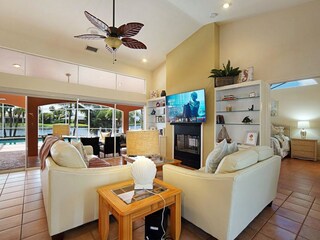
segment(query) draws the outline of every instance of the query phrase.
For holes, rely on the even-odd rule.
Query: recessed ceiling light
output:
[[[145,58],[143,58],[142,61],[143,63],[147,63],[149,61]]]
[[[21,68],[21,65],[19,64],[13,64],[13,67],[17,68]]]
[[[224,3],[223,6],[223,8],[227,9],[228,8],[232,5],[229,3]]]

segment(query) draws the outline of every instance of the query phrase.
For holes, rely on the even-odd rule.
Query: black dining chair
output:
[[[80,140],[81,141],[83,145],[91,145],[93,148],[93,154],[99,156],[100,150],[99,141],[99,137],[81,137]]]
[[[113,154],[114,157],[114,137],[105,137],[104,145],[102,146],[101,147],[101,152],[103,152],[104,156],[107,154]],[[118,153],[120,157],[120,137],[116,137],[116,149],[115,153]]]

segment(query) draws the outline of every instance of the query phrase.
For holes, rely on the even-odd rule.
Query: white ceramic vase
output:
[[[156,172],[156,166],[154,162],[150,159],[145,157],[137,157],[135,161],[132,165],[131,173],[135,183],[135,189],[153,189],[153,179],[155,178]]]

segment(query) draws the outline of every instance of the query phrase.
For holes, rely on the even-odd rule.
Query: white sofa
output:
[[[60,166],[54,161],[52,157],[48,156],[45,160],[45,167],[41,172],[42,191],[47,218],[49,234],[52,236],[63,232],[94,220],[98,219],[98,208],[99,210],[97,188],[102,186],[122,181],[131,179],[131,167],[126,165],[96,168],[79,167],[81,168]],[[88,155],[92,155],[92,148],[84,146]],[[64,149],[63,153],[66,157],[66,152]],[[50,148],[52,149],[55,145]]]
[[[276,195],[281,161],[280,156],[273,156],[272,149],[270,148],[271,153],[266,160],[258,162],[245,168],[238,170],[227,173],[205,173],[204,171],[187,169],[172,165],[167,164],[163,166],[163,180],[181,189],[182,189],[182,216],[192,223],[213,236],[221,240],[228,240],[236,238],[246,227],[266,206],[272,202]],[[235,159],[248,156],[260,159],[263,154],[257,152],[251,149],[237,152],[229,155],[229,159],[231,158]],[[218,169],[222,169],[221,165],[227,157],[225,157],[219,165]],[[232,169],[239,163],[233,163]],[[247,151],[253,151],[258,154],[255,154]]]

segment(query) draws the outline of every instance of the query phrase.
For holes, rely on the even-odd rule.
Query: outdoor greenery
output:
[[[11,105],[3,104],[3,110],[1,106],[0,118],[2,123],[2,119],[6,119],[8,120],[4,122],[4,127],[3,136],[5,137],[10,136],[16,136],[18,128],[26,126],[25,125],[24,121],[25,117],[25,109],[18,107],[16,107]]]
[[[92,134],[98,134],[99,129],[110,131],[112,130],[113,114],[115,111],[115,129],[122,129],[123,112],[119,110],[115,110],[112,108],[98,105],[80,104],[76,108],[76,103],[66,103],[64,104],[55,104],[48,106],[39,107],[39,121],[38,128],[47,131],[52,131],[52,125],[60,123],[68,123],[73,131],[71,134],[75,134],[76,127],[81,128],[88,128]],[[3,104],[0,108],[0,123],[3,129],[3,131],[0,137],[8,137],[25,136],[25,109],[15,106]],[[129,125],[135,128],[143,128],[143,117],[140,109],[129,113]]]

